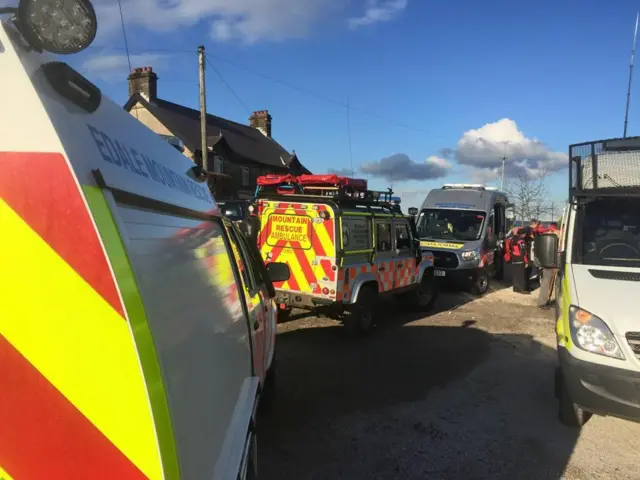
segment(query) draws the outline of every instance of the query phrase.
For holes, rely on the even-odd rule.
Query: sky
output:
[[[371,188],[393,187],[403,198],[403,206],[419,206],[429,190],[450,182],[500,184],[501,157],[505,156],[505,183],[546,173],[549,201],[563,202],[567,197],[567,150],[570,143],[622,136],[630,55],[636,13],[640,3],[624,0],[579,2],[574,0],[523,2],[501,0],[436,2],[431,0],[121,0],[131,67],[151,66],[159,74],[158,95],[162,98],[198,109],[197,45],[205,45],[207,57],[207,111],[246,124],[251,111],[268,109],[273,118],[273,137],[289,151],[295,150],[300,160],[315,173],[355,171],[355,176],[368,178]],[[128,62],[117,0],[96,0],[99,33],[92,47],[68,60],[121,105],[127,100]],[[640,85],[634,85],[630,104],[629,135],[640,134]]]

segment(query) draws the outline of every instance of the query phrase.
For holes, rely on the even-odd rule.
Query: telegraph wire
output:
[[[205,61],[213,70],[218,76],[223,83],[234,96],[246,111],[249,114],[251,114],[251,110],[247,106],[245,103],[231,86],[225,79],[219,71],[212,62],[208,59],[209,54],[205,54]]]
[[[289,82],[258,71],[246,66],[219,56],[213,54],[207,53],[207,57],[210,57],[220,62],[227,64],[256,76],[296,91],[303,94],[345,109],[349,108],[353,112],[366,116],[409,130],[434,138],[446,138],[442,135],[433,133],[410,124],[393,119],[368,109],[347,105],[344,101],[340,101],[326,96],[313,91],[302,88]],[[176,54],[197,54],[197,50],[177,49],[144,49],[145,52]],[[110,47],[104,50],[122,50],[122,48],[114,47]],[[242,102],[244,109],[248,107]],[[227,88],[230,88],[226,81]],[[219,76],[219,72],[214,69]]]

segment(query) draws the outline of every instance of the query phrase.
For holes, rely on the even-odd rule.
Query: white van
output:
[[[271,282],[288,279],[288,267],[279,263],[268,268],[256,261],[256,251],[230,222],[225,221],[193,163],[106,97],[68,64],[38,50],[64,51],[90,43],[93,8],[83,0],[57,2],[22,0],[20,8],[0,19],[0,478],[232,479],[255,474],[255,442],[253,426],[258,398],[271,377],[275,343],[275,307]],[[47,13],[48,30],[43,33],[33,23]],[[79,38],[86,29],[90,38]]]
[[[536,252],[543,268],[559,268],[559,276],[556,285],[557,340],[559,363],[555,379],[561,421],[572,426],[582,426],[592,414],[610,415],[640,421],[640,250],[640,137],[577,144],[570,147],[570,202],[565,209],[560,240],[554,235],[541,235],[536,240]]]

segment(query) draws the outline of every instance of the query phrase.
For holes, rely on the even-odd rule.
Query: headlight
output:
[[[608,326],[598,317],[573,305],[569,309],[569,317],[571,334],[574,342],[577,346],[586,351],[614,358],[621,359],[625,358],[617,342]]]
[[[465,251],[461,253],[461,255],[462,259],[468,261],[475,260],[479,258],[479,254],[478,250],[475,250],[471,251]]]

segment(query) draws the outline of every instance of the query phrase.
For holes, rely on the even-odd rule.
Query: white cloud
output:
[[[365,163],[360,167],[360,171],[373,177],[381,178],[393,182],[398,182],[412,180],[423,180],[441,178],[447,175],[451,165],[446,159],[435,156],[430,156],[423,162],[419,162],[413,161],[407,154],[399,153],[381,159],[377,161]]]
[[[148,0],[123,0],[122,4],[125,24],[131,30],[136,27],[142,27],[155,32],[170,31],[192,26],[203,21],[209,24],[212,37],[220,41],[240,40],[247,43],[251,43],[261,40],[273,41],[304,36],[322,19],[330,19],[332,13],[344,6],[348,0]],[[96,8],[100,25],[100,37],[118,34],[121,28],[120,16],[117,2],[113,0],[96,0]]]
[[[386,22],[392,20],[405,10],[408,4],[408,0],[367,0],[366,8],[362,16],[351,18],[348,20],[349,25],[352,29],[375,24],[381,22]]]
[[[525,176],[531,178],[537,177],[543,173],[557,171],[567,167],[568,163],[568,157],[566,153],[554,151],[538,139],[526,137],[513,120],[505,118],[493,123],[489,123],[478,129],[469,130],[462,135],[454,149],[445,149],[445,153],[454,158],[459,164],[474,167],[472,174],[479,178],[483,177],[487,179],[492,178],[501,170],[502,157],[506,155],[505,168],[505,176]]]
[[[123,54],[114,54],[112,55],[96,55],[92,56],[82,64],[82,69],[90,76],[94,78],[100,78],[107,81],[114,80],[120,81],[129,74],[129,68],[127,56]],[[151,66],[155,69],[166,62],[169,57],[168,55],[150,54],[136,54],[130,56],[131,66],[134,68],[144,66]]]

